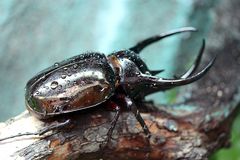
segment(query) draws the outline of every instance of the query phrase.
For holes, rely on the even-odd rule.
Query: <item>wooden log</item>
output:
[[[141,127],[131,112],[122,112],[113,134],[112,138],[106,145],[106,135],[113,117],[114,113],[105,110],[101,107],[83,112],[78,112],[64,116],[60,116],[45,122],[39,120],[30,115],[27,111],[16,117],[1,124],[0,134],[0,138],[21,133],[37,131],[49,126],[66,120],[71,118],[72,123],[62,128],[47,133],[41,136],[27,136],[10,139],[0,142],[1,157],[16,159],[20,158],[29,159],[117,159],[156,159],[205,159],[214,151],[222,147],[229,146],[229,134],[232,122],[238,112],[240,96],[239,88],[235,87],[239,84],[240,76],[235,74],[239,69],[239,64],[234,63],[235,59],[228,55],[227,52],[223,52],[218,58],[214,66],[207,76],[191,87],[192,96],[186,100],[183,104],[174,106],[158,106],[158,109],[151,103],[144,104],[148,110],[143,110],[142,115],[152,134],[152,136],[149,140],[144,134]],[[229,49],[227,44],[224,51]],[[223,68],[221,64],[225,64]]]
[[[188,112],[183,109],[170,108],[158,111],[154,110],[142,114],[153,136],[149,139],[145,137],[141,127],[130,112],[122,113],[113,134],[111,141],[106,145],[106,134],[110,125],[110,121],[115,114],[101,109],[89,112],[72,114],[67,117],[60,117],[50,122],[42,122],[30,115],[27,111],[19,116],[12,119],[1,125],[1,138],[18,133],[33,132],[53,124],[70,118],[73,123],[61,129],[54,130],[42,136],[25,136],[7,140],[0,142],[0,150],[4,158],[9,158],[16,159],[18,158],[31,159],[116,159],[116,156],[120,159],[205,159],[214,151],[219,148],[229,145],[229,134],[231,123],[237,112],[237,105],[234,103],[229,105],[220,107],[218,106],[211,106],[207,109],[201,108],[197,108],[193,111]],[[147,107],[152,107],[149,103]]]

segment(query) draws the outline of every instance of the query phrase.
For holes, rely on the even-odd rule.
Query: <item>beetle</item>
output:
[[[195,72],[199,65],[204,50],[205,42],[204,40],[198,55],[195,61],[189,70],[179,77],[176,77],[172,79],[160,78],[156,75],[164,70],[150,70],[139,55],[142,50],[149,45],[164,38],[184,32],[193,32],[197,30],[191,26],[182,28],[151,37],[139,42],[134,46],[126,50],[121,50],[113,53],[107,56],[101,53],[95,52],[91,52],[75,56],[59,63],[57,63],[39,73],[27,82],[25,98],[27,109],[35,116],[40,119],[46,119],[60,115],[82,110],[86,110],[90,108],[97,107],[104,103],[113,106],[113,110],[116,111],[115,115],[111,123],[111,126],[108,132],[108,137],[111,135],[118,119],[121,110],[126,109],[132,111],[138,121],[141,125],[145,134],[149,137],[152,136],[150,132],[139,112],[137,106],[140,106],[145,96],[159,91],[163,91],[194,82],[204,76],[214,63],[215,58],[208,63],[200,72],[196,73]],[[56,128],[70,123],[70,121],[66,121],[66,122],[59,124]],[[42,134],[48,131],[48,129],[37,134]]]

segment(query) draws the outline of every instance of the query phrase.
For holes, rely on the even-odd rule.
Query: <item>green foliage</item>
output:
[[[232,144],[230,148],[226,149],[222,149],[215,153],[210,159],[211,160],[240,160],[240,124],[240,115],[238,115],[238,116],[235,120],[233,126],[231,136],[231,144]]]

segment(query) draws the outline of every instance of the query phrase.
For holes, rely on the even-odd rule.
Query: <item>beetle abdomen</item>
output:
[[[47,69],[42,72],[29,81],[26,88],[26,102],[29,110],[33,112],[42,118],[53,115],[70,112],[87,108],[95,106],[103,102],[107,99],[114,93],[115,81],[115,77],[114,72],[110,65],[109,65],[105,55],[97,53],[89,53],[87,54],[79,55],[57,64],[54,66]]]

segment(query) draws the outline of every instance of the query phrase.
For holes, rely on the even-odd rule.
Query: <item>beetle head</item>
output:
[[[184,85],[189,84],[199,79],[206,74],[209,69],[210,69],[214,62],[215,58],[203,69],[200,72],[196,73],[195,72],[199,65],[204,50],[205,44],[204,39],[202,46],[196,59],[192,66],[182,75],[173,79],[169,79],[161,78],[154,75],[158,74],[164,70],[157,70],[155,71],[149,70],[147,66],[140,57],[139,54],[143,49],[149,45],[162,39],[169,36],[184,32],[193,32],[197,29],[190,27],[183,28],[158,35],[148,38],[138,43],[134,46],[129,49],[130,50],[121,51],[114,53],[119,59],[123,69],[122,80],[122,85],[125,89],[127,93],[130,93],[134,98],[140,95],[143,96],[159,91],[163,91],[175,87]]]

